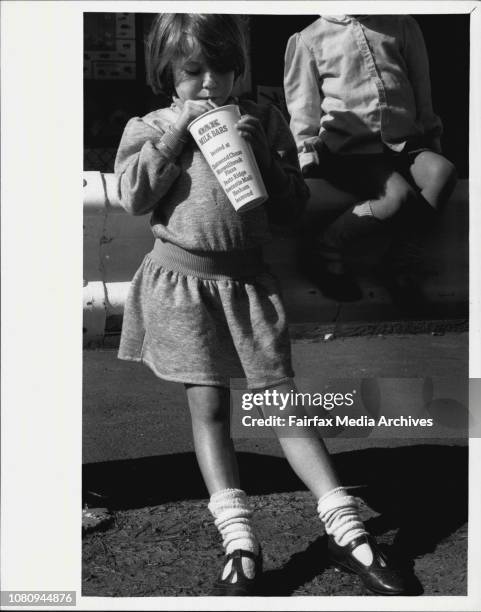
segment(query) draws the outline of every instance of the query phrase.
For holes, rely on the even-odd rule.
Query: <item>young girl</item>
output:
[[[296,141],[302,171],[306,177],[322,177],[342,189],[358,196],[359,202],[347,210],[316,239],[309,254],[311,272],[326,289],[341,293],[349,287],[342,259],[343,252],[356,243],[394,230],[398,243],[393,250],[392,273],[397,274],[398,290],[413,288],[412,263],[419,265],[419,251],[425,231],[432,223],[436,211],[448,198],[454,188],[456,175],[453,165],[440,154],[441,121],[432,110],[428,59],[421,31],[415,20],[407,15],[322,15],[318,20],[289,39],[286,51],[284,84],[287,104],[291,119],[290,126]]]
[[[245,375],[250,389],[274,388],[286,392],[293,388],[290,349],[285,313],[278,285],[262,261],[262,245],[270,238],[266,215],[295,219],[308,195],[298,164],[295,146],[286,123],[277,109],[248,102],[239,103],[242,113],[236,129],[252,146],[269,195],[266,205],[240,215],[234,210],[186,128],[192,120],[214,107],[231,102],[234,83],[244,70],[246,49],[239,20],[230,15],[162,14],[155,19],[147,43],[148,72],[153,90],[173,97],[171,106],[129,121],[122,138],[115,165],[120,201],[131,214],[150,214],[155,245],[135,275],[125,309],[119,358],[146,363],[158,377],[184,383],[191,415],[195,452],[210,498],[209,509],[221,534],[226,554],[213,595],[247,595],[257,593],[262,563],[260,546],[251,523],[251,510],[245,493],[240,487],[237,463],[229,426],[229,379]],[[280,443],[291,465],[317,499],[319,514],[331,539],[330,549],[337,562],[356,571],[370,588],[383,593],[402,593],[405,588],[401,575],[387,567],[373,540],[368,539],[353,498],[340,486],[325,448],[314,430],[299,427],[299,438],[280,438]]]

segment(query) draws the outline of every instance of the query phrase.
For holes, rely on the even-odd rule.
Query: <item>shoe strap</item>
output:
[[[363,544],[367,544],[373,548],[372,544],[370,540],[367,535],[361,535],[350,541],[346,546],[346,547],[352,554],[352,551],[360,545]],[[373,552],[375,552],[374,549]]]
[[[376,542],[373,538],[368,535],[361,535],[356,538],[349,543],[346,547],[350,550],[351,554],[355,548],[362,544],[368,544],[372,550],[374,561],[381,559],[383,563],[387,563],[387,559],[383,552],[379,548]]]
[[[251,558],[254,562],[258,561],[259,556],[250,551],[243,549],[236,549],[230,553],[225,555],[225,564],[231,560],[235,561],[237,559],[241,560],[244,557]]]
[[[242,549],[237,549],[224,556],[224,568],[230,560],[232,563],[231,570],[226,577],[222,579],[222,582],[229,583],[231,578],[233,578],[236,573],[237,576],[237,582],[252,580],[245,576],[242,564],[242,558],[244,557],[251,558],[255,562],[256,568],[256,575],[259,561],[259,555],[256,555],[250,551]]]

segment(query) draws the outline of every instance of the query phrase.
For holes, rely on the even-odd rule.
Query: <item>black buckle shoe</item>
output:
[[[332,537],[328,537],[328,555],[332,564],[336,567],[358,575],[365,587],[374,593],[381,595],[403,595],[414,594],[410,581],[406,575],[399,567],[395,567],[380,550],[374,538],[364,535],[355,539],[344,547],[339,546]],[[358,546],[364,543],[368,544],[372,550],[374,559],[370,566],[365,566],[352,555],[352,551]]]
[[[257,594],[262,570],[262,554],[260,548],[257,555],[249,551],[241,549],[238,549],[229,554],[225,555],[219,576],[212,589],[211,595],[216,596],[252,596]],[[247,557],[253,560],[255,564],[255,570],[254,578],[248,578],[245,574],[242,565],[242,557]],[[223,580],[222,576],[225,568],[229,561],[232,561],[231,571]],[[236,574],[237,578],[236,582],[232,583],[231,580]]]

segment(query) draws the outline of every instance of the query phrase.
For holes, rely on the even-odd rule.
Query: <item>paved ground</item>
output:
[[[84,402],[83,460],[86,464],[117,460],[124,460],[192,451],[190,421],[186,408],[183,386],[158,379],[145,366],[117,360],[115,350],[86,350],[84,354]],[[295,340],[293,344],[294,367],[298,378],[317,378],[320,374],[329,379],[372,377],[420,377],[435,376],[466,377],[468,373],[468,333],[407,334],[397,335],[390,334],[340,338],[324,341],[324,331],[308,340]],[[274,439],[260,441],[254,439],[238,441],[240,450],[280,455],[277,444]],[[331,440],[334,451],[352,449],[354,440]],[[362,439],[359,443],[364,448],[365,443]]]
[[[221,554],[218,537],[206,509],[206,494],[194,459],[182,386],[157,380],[145,367],[117,361],[114,350],[85,351],[84,372],[84,499],[89,506],[106,506],[113,517],[105,531],[90,532],[84,536],[83,596],[134,596],[205,595],[219,565]],[[370,438],[338,439],[327,441],[342,479],[363,502],[363,516],[371,532],[414,569],[426,595],[461,595],[466,593],[467,513],[467,447],[465,441],[453,439],[379,440]],[[316,516],[314,502],[283,460],[275,439],[237,439],[241,476],[257,510],[255,520],[263,542],[266,569],[264,595],[366,595],[357,580],[325,567],[324,537]],[[381,335],[323,340],[323,334],[294,342],[294,363],[298,377],[310,378],[321,372],[329,378],[394,377],[467,377],[468,333],[439,334]]]

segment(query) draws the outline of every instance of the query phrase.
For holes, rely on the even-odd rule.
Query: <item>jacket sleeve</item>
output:
[[[315,145],[319,144],[320,121],[322,113],[321,103],[322,99],[318,73],[314,56],[304,41],[301,33],[295,33],[288,41],[285,55],[284,86],[287,107],[291,118],[290,127],[296,143],[301,168],[314,164],[319,165],[319,160]]]
[[[434,113],[432,105],[430,76],[428,56],[423,36],[420,27],[414,18],[407,15],[404,19],[404,55],[407,67],[409,77],[415,96],[417,111],[417,119],[422,126],[425,135],[434,141],[438,140],[442,132],[442,123],[439,117]]]
[[[273,160],[271,170],[263,176],[270,200],[266,203],[268,213],[271,220],[276,223],[287,223],[295,221],[302,213],[310,193],[300,170],[296,147],[288,125],[281,112],[274,105],[270,105],[267,112],[266,121],[264,126],[271,151]]]
[[[147,124],[141,119],[137,117],[129,121],[124,131],[116,157],[114,169],[117,181],[118,198],[122,206],[130,213],[134,215],[141,215],[149,213],[158,203],[167,192],[180,173],[180,168],[175,162],[185,142],[174,128],[163,131]]]

